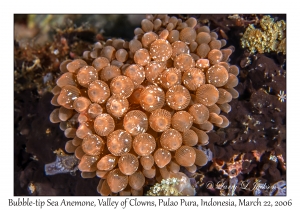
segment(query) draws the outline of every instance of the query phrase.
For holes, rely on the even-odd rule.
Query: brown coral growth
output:
[[[59,123],[66,136],[74,139],[67,142],[66,147],[69,152],[74,152],[80,162],[79,167],[83,177],[90,177],[94,174],[101,178],[97,189],[100,194],[105,195],[116,193],[123,195],[143,195],[143,187],[147,180],[154,178],[158,181],[171,174],[176,174],[180,177],[180,166],[184,167],[191,173],[196,172],[198,166],[204,166],[208,160],[205,153],[198,149],[197,145],[206,145],[209,141],[207,133],[215,126],[223,128],[229,125],[228,119],[219,112],[230,112],[229,102],[238,95],[231,96],[238,82],[237,78],[238,68],[226,62],[230,54],[220,50],[221,44],[216,33],[210,33],[208,26],[200,27],[195,18],[190,18],[185,21],[177,18],[164,15],[148,15],[141,23],[141,27],[135,30],[135,38],[129,42],[119,39],[110,39],[105,44],[96,43],[98,52],[85,52],[83,59],[64,61],[61,65],[62,76],[57,80],[57,85],[52,91],[54,95],[51,104],[62,107],[54,110],[50,116],[50,122]]]

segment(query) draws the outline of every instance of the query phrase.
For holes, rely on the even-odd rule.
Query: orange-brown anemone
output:
[[[201,150],[199,146],[205,147],[210,142],[207,133],[216,127],[226,128],[230,123],[225,114],[231,111],[230,101],[240,95],[233,87],[237,87],[239,70],[237,66],[229,64],[229,58],[232,52],[231,48],[222,49],[226,44],[226,40],[219,40],[217,32],[211,32],[208,26],[203,26],[193,17],[183,20],[174,16],[162,15],[147,15],[140,27],[134,30],[135,37],[129,41],[113,38],[95,43],[89,51],[85,51],[81,58],[64,60],[60,65],[61,76],[57,79],[56,86],[51,91],[54,95],[50,103],[56,107],[51,113],[49,118],[52,123],[58,123],[65,136],[70,139],[65,143],[65,150],[75,156],[79,161],[78,167],[83,178],[89,178],[96,176],[100,178],[97,190],[101,195],[143,195],[144,186],[171,176],[176,177],[182,177],[182,172],[187,171],[192,174],[197,173],[197,167],[206,165],[209,160],[206,153]]]

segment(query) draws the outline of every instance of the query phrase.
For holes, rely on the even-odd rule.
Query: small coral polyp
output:
[[[106,195],[118,193],[122,195],[144,195],[143,187],[147,180],[155,178],[157,182],[174,177],[181,179],[184,175],[180,170],[180,166],[185,167],[189,172],[194,172],[207,163],[208,159],[204,151],[197,149],[208,144],[209,139],[206,133],[212,130],[214,126],[223,128],[229,126],[229,121],[220,111],[229,112],[231,108],[228,103],[234,98],[238,98],[238,92],[234,88],[238,83],[238,68],[229,64],[228,59],[231,53],[231,49],[219,49],[223,47],[215,32],[211,32],[207,26],[200,26],[195,18],[190,18],[185,21],[165,15],[148,15],[141,23],[141,28],[136,28],[134,39],[128,42],[120,39],[110,39],[102,43],[96,43],[91,51],[85,52],[84,59],[68,60],[63,62],[60,67],[62,74],[53,90],[54,98],[50,101],[54,105],[59,107],[50,114],[51,123],[60,123],[60,127],[68,138],[75,138],[66,144],[67,152],[74,153],[79,162],[79,168],[82,172],[83,178],[89,172],[89,177],[96,176],[101,178],[97,190],[102,195]],[[191,195],[195,192],[190,190]]]

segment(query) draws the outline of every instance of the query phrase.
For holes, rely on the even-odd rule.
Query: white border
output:
[[[299,25],[298,6],[290,1],[279,1],[247,0],[223,1],[219,0],[209,1],[153,1],[104,1],[80,1],[82,2],[56,0],[48,1],[27,0],[25,1],[9,1],[1,4],[1,17],[0,22],[2,27],[0,40],[2,49],[1,56],[2,65],[0,71],[1,85],[1,94],[2,98],[1,103],[1,138],[3,151],[1,160],[2,174],[1,202],[0,206],[8,206],[8,198],[16,199],[13,195],[13,113],[13,15],[16,13],[22,13],[26,14],[35,13],[59,13],[63,14],[70,13],[74,14],[79,13],[100,13],[110,14],[115,13],[122,14],[127,13],[131,14],[158,13],[171,13],[175,14],[198,13],[261,13],[287,13],[287,43],[288,47],[287,60],[287,122],[287,184],[288,197],[258,197],[262,200],[293,200],[293,207],[300,207],[299,202],[299,167],[299,141],[298,137],[299,123],[298,115],[299,103],[299,87],[295,86],[299,83],[299,66],[298,62],[299,40]],[[99,197],[50,197],[50,199],[61,201],[64,198],[71,200],[95,200]],[[243,197],[212,197],[218,200],[238,199]],[[30,197],[30,199],[38,199],[45,200],[49,198],[45,197]],[[114,200],[123,201],[125,197],[113,197]],[[137,199],[146,201],[151,199],[148,197],[140,197]],[[183,207],[164,207],[168,209],[178,209]],[[245,197],[249,200],[255,200],[257,197]],[[67,207],[57,207],[54,209],[64,209]],[[222,207],[222,209],[232,209],[232,207]],[[203,197],[191,198],[186,199],[200,199]],[[205,200],[210,197],[204,197]],[[79,209],[79,207],[71,207],[75,208]]]

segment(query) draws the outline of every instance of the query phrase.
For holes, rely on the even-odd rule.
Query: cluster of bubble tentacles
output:
[[[181,173],[179,168],[184,167],[193,174],[201,166],[207,165],[208,157],[198,146],[208,144],[208,134],[215,126],[223,128],[229,126],[229,121],[221,112],[230,113],[231,107],[228,103],[234,98],[238,98],[238,93],[234,88],[238,83],[237,77],[239,70],[236,66],[228,64],[228,58],[232,52],[231,48],[220,49],[226,45],[226,39],[218,40],[218,35],[206,26],[198,26],[196,18],[190,18],[185,21],[165,15],[147,15],[141,23],[141,28],[135,28],[135,38],[129,42],[121,39],[110,39],[103,43],[97,42],[91,51],[87,51],[83,53],[82,59],[68,60],[61,63],[60,69],[62,73],[52,91],[54,95],[51,103],[59,107],[52,112],[50,116],[51,123],[60,123],[60,128],[64,130],[65,136],[73,139],[66,142],[66,152],[73,153],[80,161],[78,168],[84,178],[97,176],[101,178],[97,189],[100,194],[105,195],[114,193],[138,195],[143,194],[143,188],[146,179],[155,179],[159,181]]]

